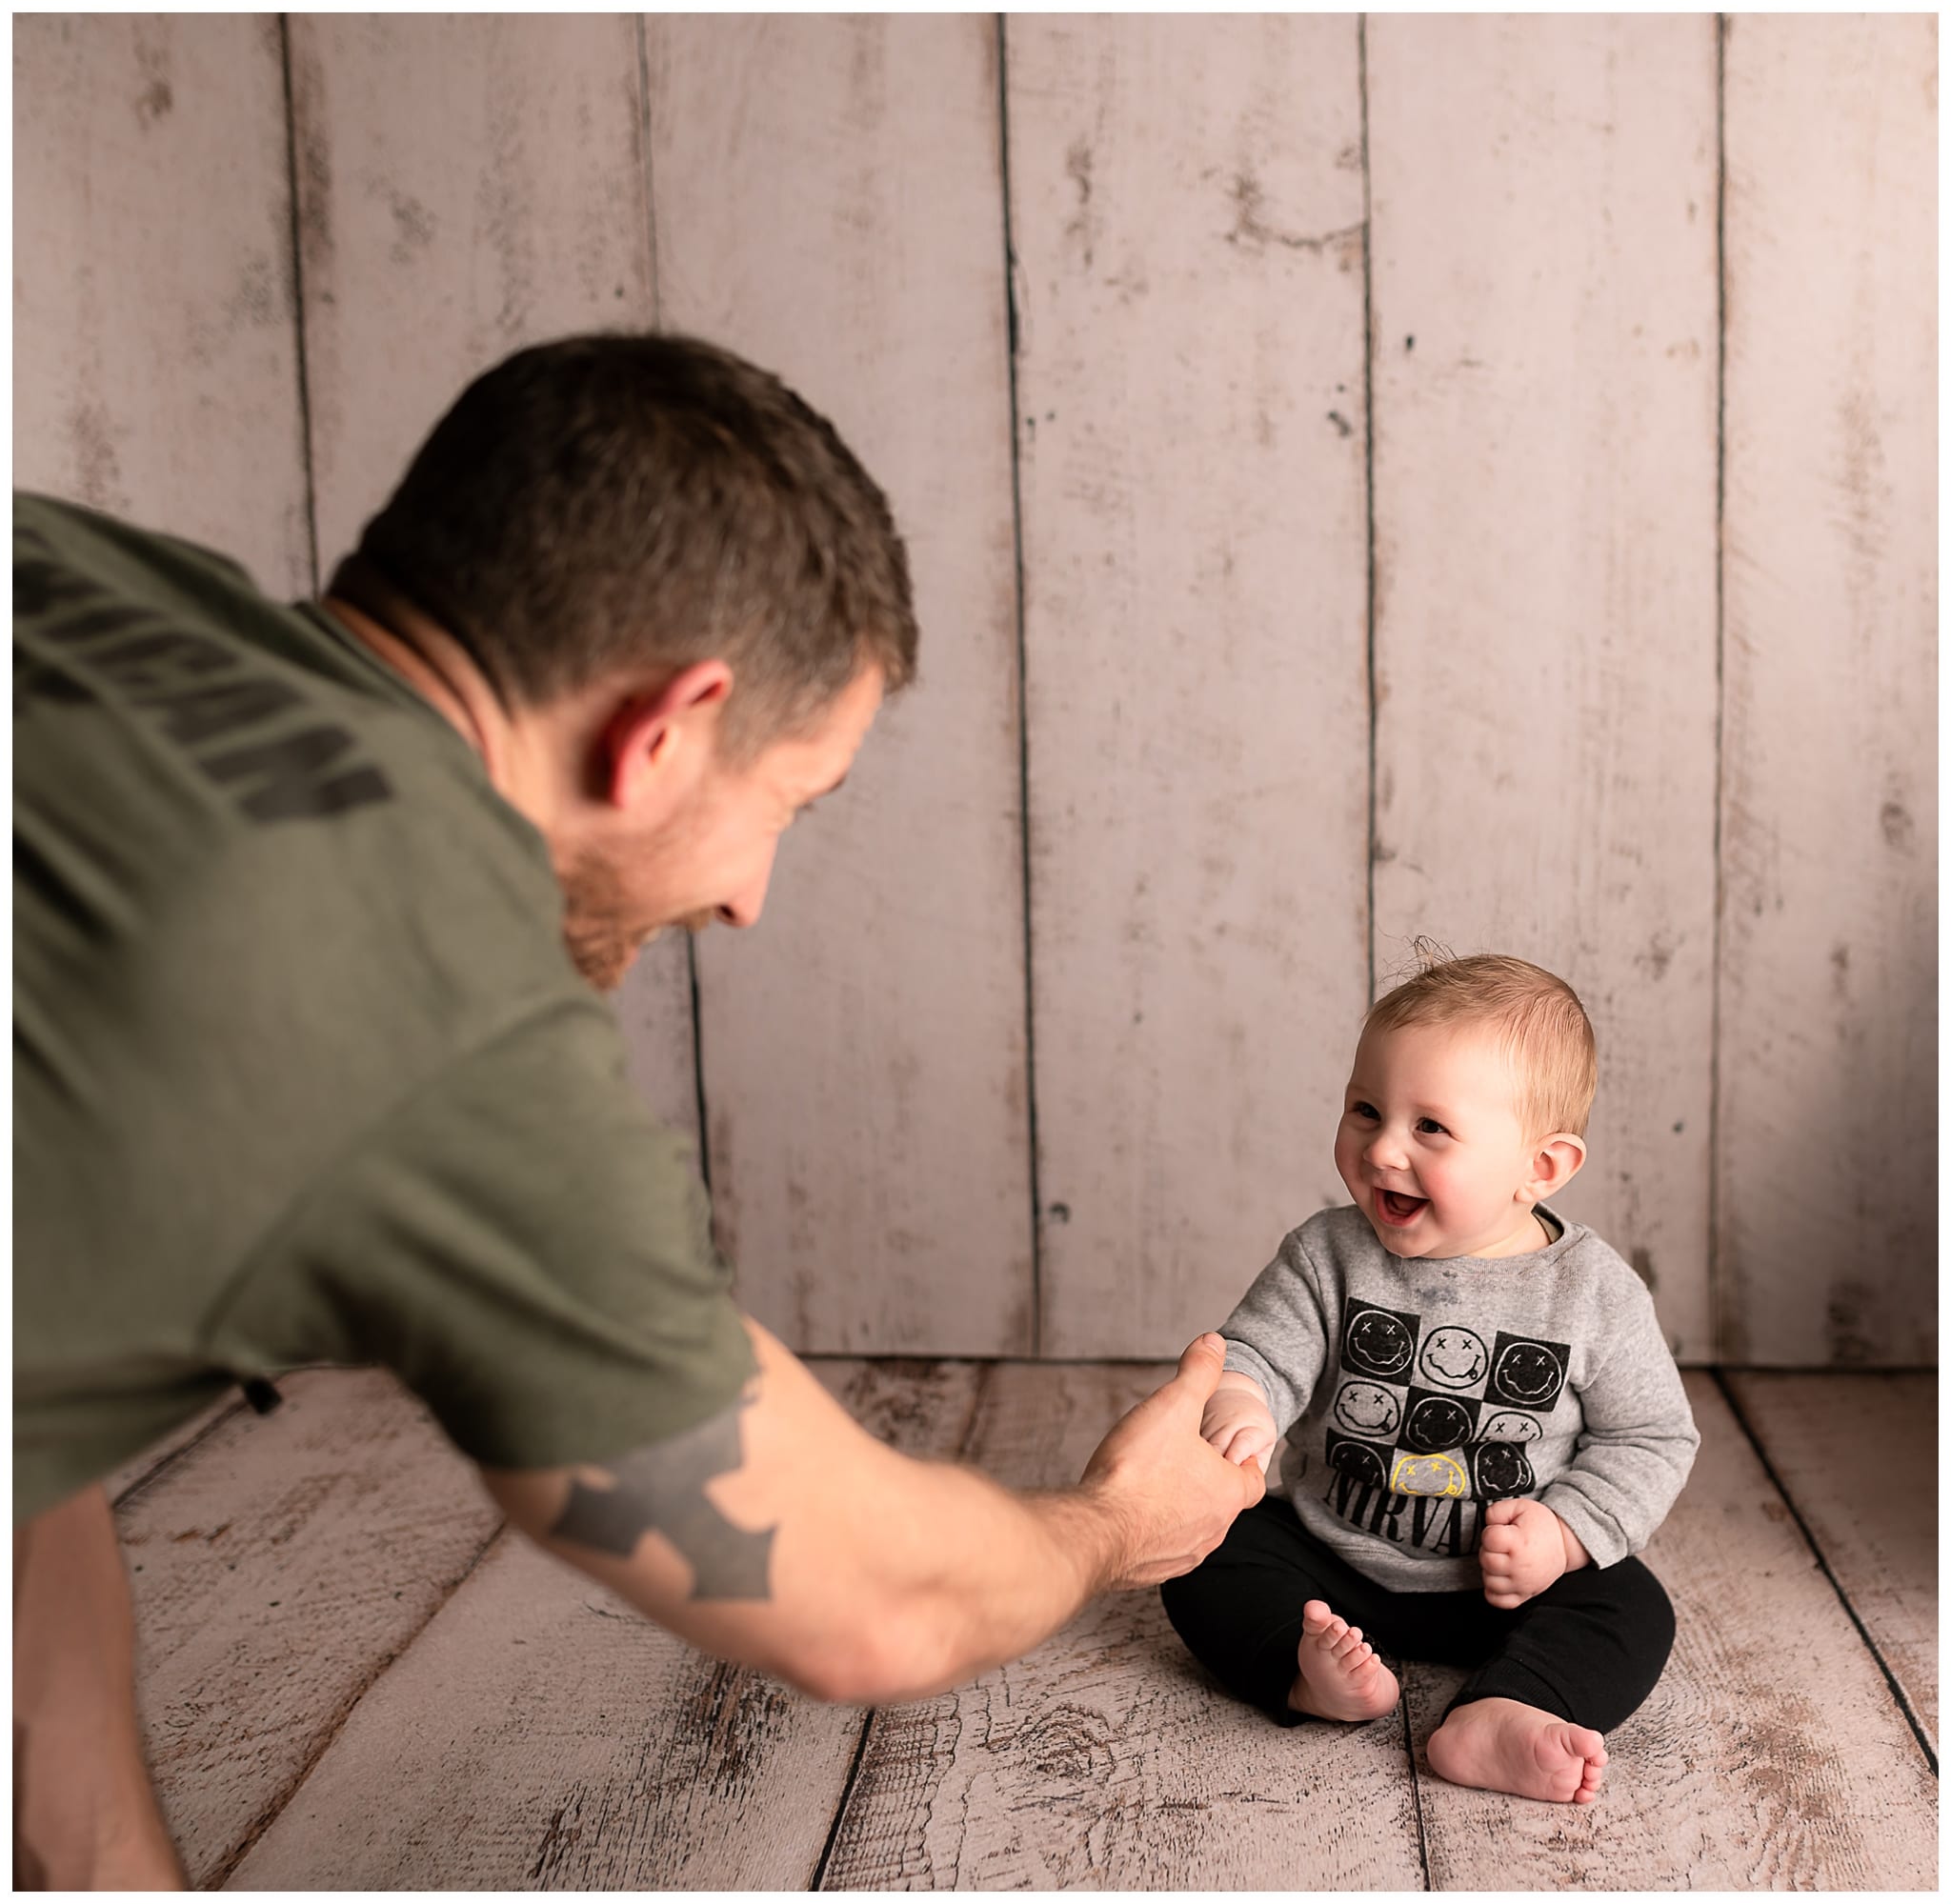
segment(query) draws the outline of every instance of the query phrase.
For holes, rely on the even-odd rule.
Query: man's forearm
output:
[[[1126,1545],[1116,1508],[1088,1489],[1012,1492],[969,1468],[916,1464],[925,1477],[930,1509],[915,1520],[908,1538],[884,1544],[875,1554],[875,1579],[864,1589],[860,1621],[876,1634],[863,1666],[863,1681],[845,1696],[880,1701],[924,1697],[1032,1649],[1070,1620],[1089,1600],[1117,1582]]]
[[[1217,1337],[1193,1345],[1177,1375],[1112,1428],[1075,1489],[1017,1493],[967,1468],[908,1457],[867,1436],[788,1351],[749,1321],[758,1371],[736,1404],[700,1425],[602,1465],[532,1473],[483,1472],[490,1489],[516,1524],[704,1650],[768,1669],[822,1697],[856,1702],[921,1697],[1039,1643],[1101,1590],[1154,1584],[1195,1566],[1218,1543],[1234,1514],[1259,1494],[1259,1474],[1236,1470],[1198,1437],[1199,1409],[1219,1369]]]

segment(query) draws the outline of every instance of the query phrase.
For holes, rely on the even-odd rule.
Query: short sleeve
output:
[[[654,1121],[628,1085],[614,1025],[593,998],[532,1018],[420,1088],[326,1174],[250,1265],[213,1334],[233,1367],[291,1367],[320,1360],[383,1363],[423,1398],[459,1450],[484,1466],[519,1470],[608,1459],[693,1427],[733,1402],[754,1367],[726,1267],[711,1243],[708,1204],[685,1138]]]

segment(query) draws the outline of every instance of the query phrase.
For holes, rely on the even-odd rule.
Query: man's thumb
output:
[[[1189,1389],[1195,1398],[1203,1403],[1214,1392],[1224,1370],[1226,1340],[1216,1332],[1208,1332],[1190,1344],[1179,1358],[1175,1382]]]

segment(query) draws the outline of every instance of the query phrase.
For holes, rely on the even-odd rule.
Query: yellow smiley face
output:
[[[1389,1492],[1399,1494],[1433,1497],[1461,1497],[1468,1493],[1468,1478],[1464,1468],[1455,1457],[1447,1453],[1420,1454],[1398,1453],[1389,1482]]]

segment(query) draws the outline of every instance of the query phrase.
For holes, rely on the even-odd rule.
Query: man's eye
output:
[[[1432,1118],[1424,1116],[1418,1119],[1416,1127],[1419,1134],[1447,1134],[1443,1126]]]

